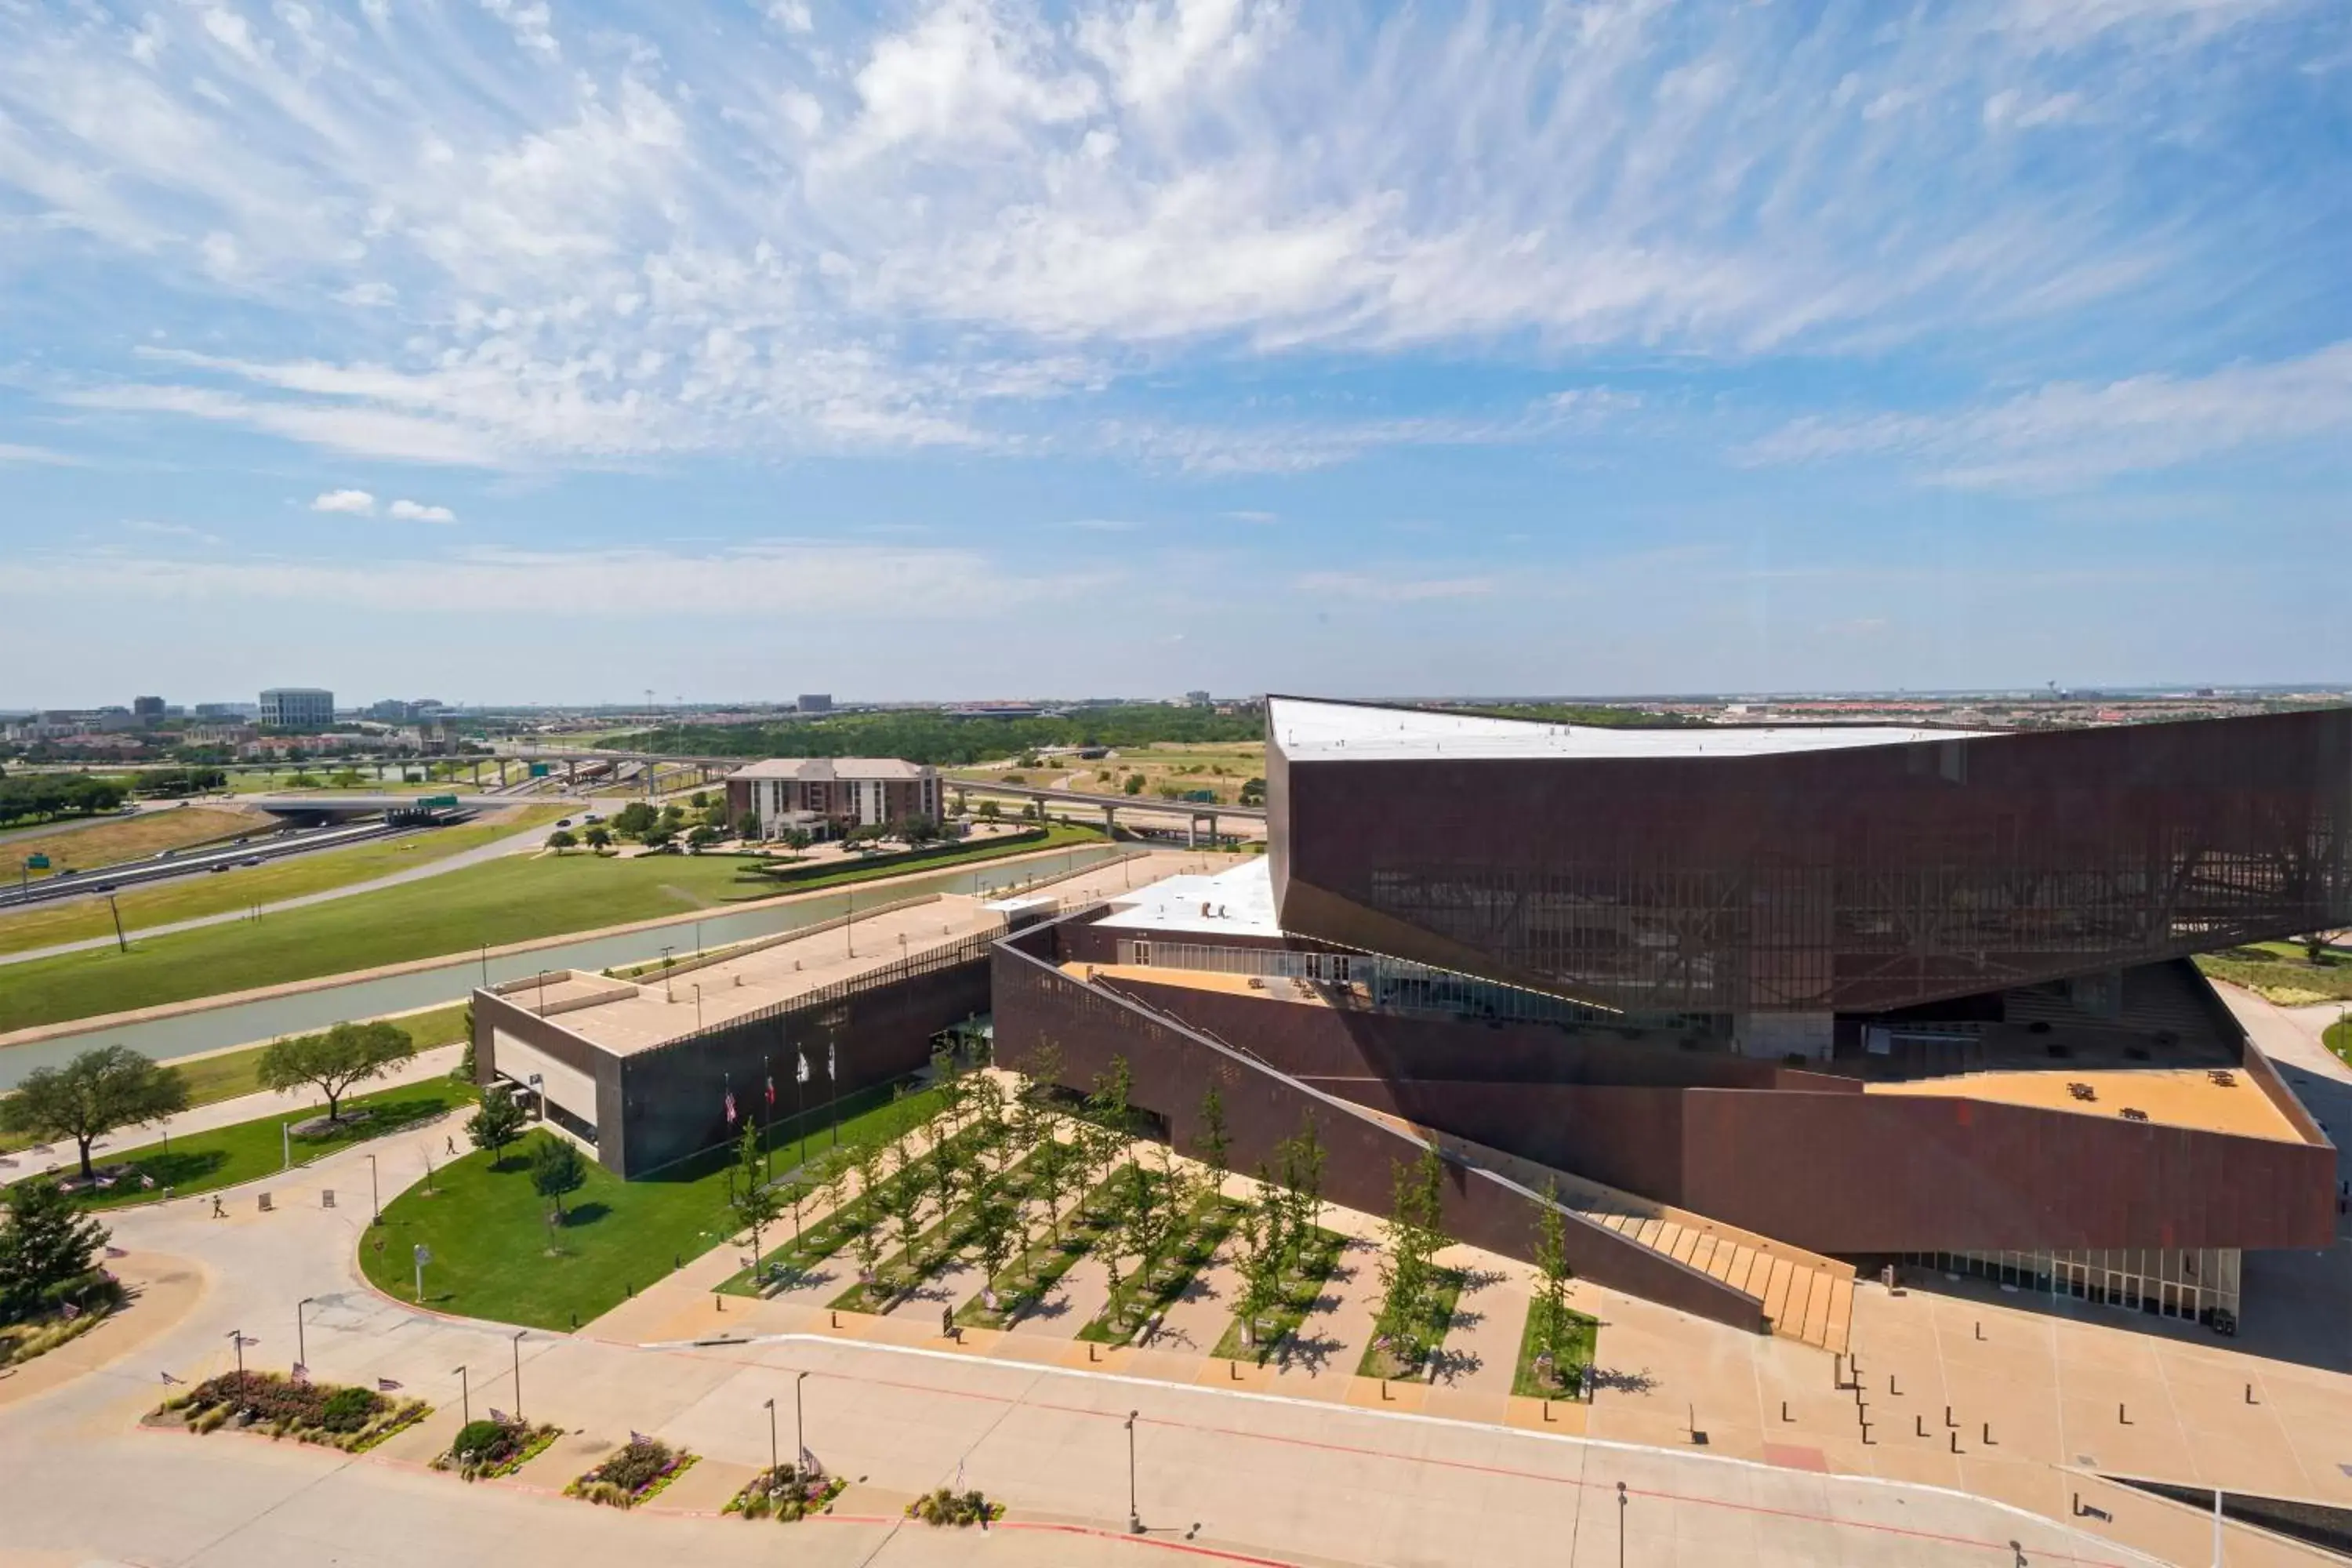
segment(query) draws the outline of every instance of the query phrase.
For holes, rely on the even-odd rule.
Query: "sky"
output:
[[[487,703],[1300,691],[1338,696],[1922,689],[2352,681],[2352,10],[2338,0],[2040,0],[1352,5],[1338,0],[0,0],[0,707],[247,700],[268,684]]]

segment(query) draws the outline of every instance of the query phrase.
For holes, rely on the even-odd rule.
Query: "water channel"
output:
[[[426,969],[116,1026],[96,1028],[0,1050],[0,1090],[13,1086],[36,1068],[60,1065],[80,1051],[102,1045],[124,1045],[160,1062],[327,1026],[334,1023],[462,1001],[477,986],[557,969],[595,970],[656,958],[668,946],[684,954],[831,920],[853,910],[930,893],[984,895],[1015,889],[1030,879],[1062,876],[1121,853],[1119,847],[1096,844],[1009,866],[985,867],[806,896],[792,902],[738,911],[718,906],[699,919],[619,935],[586,938],[502,957],[462,956]]]

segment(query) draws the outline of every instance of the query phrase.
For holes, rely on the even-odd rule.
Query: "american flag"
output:
[[[489,1412],[490,1417],[494,1423],[502,1426],[509,1425],[509,1416],[493,1406]]]
[[[735,1099],[730,1088],[726,1090],[724,1100],[724,1113],[727,1123],[731,1125],[737,1121],[738,1113]]]
[[[183,1384],[184,1380],[175,1377],[167,1371],[159,1371],[159,1375],[163,1384],[167,1386]]]
[[[399,1381],[391,1378],[380,1376],[376,1381],[379,1392],[390,1393],[399,1390],[403,1385]]]
[[[119,1258],[129,1256],[124,1249],[110,1245],[104,1247],[104,1256],[110,1258]]]
[[[772,1073],[766,1079],[765,1093],[768,1109],[772,1112],[776,1100],[775,1081]]]
[[[293,1381],[299,1384],[309,1382],[308,1367],[303,1363],[298,1363],[291,1365],[290,1373]]]

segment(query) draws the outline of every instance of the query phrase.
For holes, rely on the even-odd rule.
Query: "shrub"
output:
[[[473,1420],[463,1426],[451,1444],[450,1455],[462,1463],[495,1462],[507,1455],[519,1437],[520,1427],[492,1420]]]
[[[1001,1503],[992,1503],[976,1489],[958,1493],[943,1486],[908,1504],[906,1514],[934,1527],[952,1525],[961,1529],[976,1523],[984,1524],[1002,1518],[1005,1510]]]
[[[658,1440],[633,1433],[629,1442],[566,1489],[572,1495],[604,1505],[628,1508],[646,1499],[696,1458]]]
[[[331,1433],[348,1434],[359,1431],[386,1403],[380,1394],[361,1387],[344,1386],[336,1389],[323,1403],[317,1424]]]

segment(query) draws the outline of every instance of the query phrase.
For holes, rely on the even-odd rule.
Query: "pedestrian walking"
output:
[[[212,1216],[216,1218],[226,1217],[220,1195],[215,1194],[212,1198]]]
[[[452,1157],[456,1157],[457,1153],[454,1144],[454,1135],[446,1135],[445,1140],[447,1154]]]
[[[942,1336],[952,1340],[955,1336],[952,1306],[942,1305]]]

